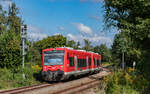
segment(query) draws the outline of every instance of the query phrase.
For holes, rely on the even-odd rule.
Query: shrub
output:
[[[147,87],[149,83],[143,76],[144,75],[139,74],[138,71],[131,68],[127,68],[126,71],[119,70],[104,78],[105,84],[106,82],[106,87],[105,89],[107,94],[137,94],[141,91],[142,91]]]
[[[0,89],[4,89],[17,87],[28,86],[33,84],[37,84],[41,82],[36,80],[41,78],[40,73],[40,67],[36,67],[39,69],[33,69],[30,67],[25,67],[23,70],[21,67],[17,67],[12,69],[11,70],[6,68],[1,69],[0,67]],[[22,74],[24,73],[25,75],[25,79],[22,78]]]

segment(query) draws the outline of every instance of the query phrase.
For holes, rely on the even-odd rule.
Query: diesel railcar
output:
[[[87,74],[95,73],[101,70],[101,59],[102,59],[101,55],[97,54],[98,53],[89,52],[82,50],[76,50],[69,48],[63,47],[61,48],[54,48],[44,49],[42,52],[42,64],[43,68],[42,73],[42,78],[46,81],[58,81],[68,79],[71,77],[74,77]]]

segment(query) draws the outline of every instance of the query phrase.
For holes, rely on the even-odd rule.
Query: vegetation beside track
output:
[[[132,68],[126,68],[126,70],[124,71],[121,69],[114,69],[116,70],[109,75],[105,77],[104,78],[104,79],[100,81],[100,83],[96,89],[95,89],[98,94],[149,94],[150,91],[147,89],[150,85],[150,83],[148,79],[145,78],[146,74],[141,73],[140,71]]]
[[[25,86],[29,86],[34,84],[38,84],[42,82],[40,82],[41,80],[40,73],[41,69],[37,66],[39,65],[35,66],[29,67],[25,67],[25,68],[23,71],[21,67],[16,68],[14,69],[0,68],[0,89],[7,89],[20,87]],[[25,79],[22,78],[22,74],[24,73],[25,75]]]

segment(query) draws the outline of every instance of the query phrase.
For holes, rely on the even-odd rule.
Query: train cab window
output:
[[[64,50],[56,50],[54,51],[45,51],[44,54],[44,65],[63,65],[64,63]]]
[[[69,66],[72,67],[74,66],[74,57],[69,57]]]

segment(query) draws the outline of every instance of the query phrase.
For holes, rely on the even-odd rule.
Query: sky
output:
[[[88,39],[94,47],[95,46],[104,43],[109,47],[112,45],[114,36],[117,32],[118,31],[114,29],[110,31],[108,31],[104,30],[104,12],[105,14],[103,7],[103,0],[0,0],[0,4],[2,5],[4,9],[7,9],[9,5],[13,2],[15,2],[17,6],[20,10],[20,16],[24,22],[24,24],[27,24],[28,30],[27,29],[28,39],[36,41],[37,40],[45,38],[49,36],[60,34],[64,36],[69,40],[79,41],[82,45],[84,44],[83,39]]]

